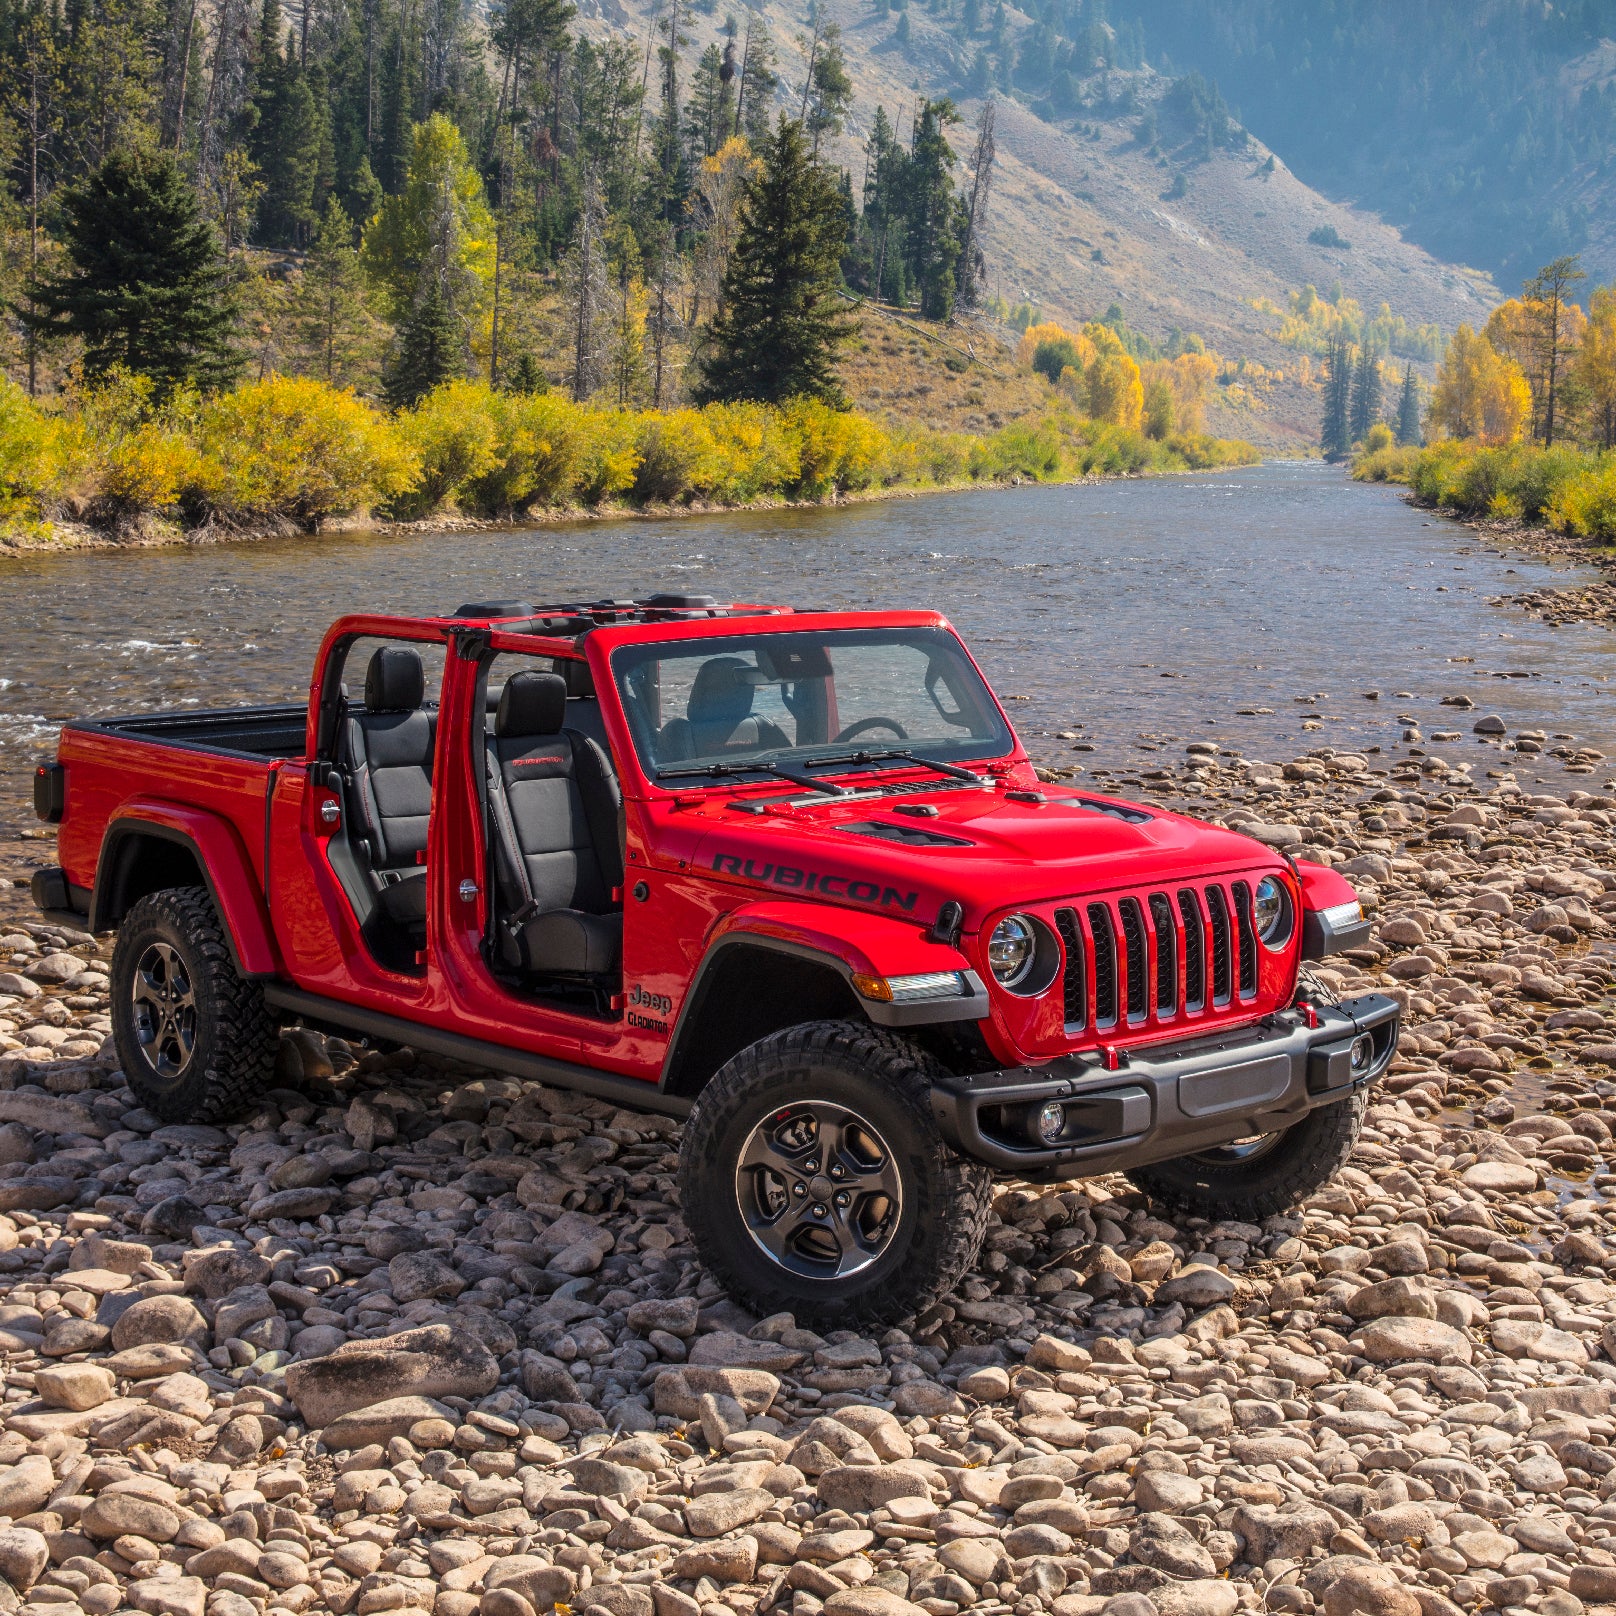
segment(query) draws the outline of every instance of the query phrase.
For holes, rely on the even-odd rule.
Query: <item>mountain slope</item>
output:
[[[1616,275],[1616,43],[1616,16],[1607,0],[1402,0],[1396,6],[1365,0],[1112,0],[1110,15],[1139,34],[1145,59],[1213,76],[1250,128],[1282,149],[1311,184],[1374,207],[1436,253],[1487,267],[1511,288],[1553,255],[1583,251],[1590,271],[1603,280]]]
[[[1219,389],[1207,429],[1278,447],[1303,447],[1317,441],[1317,389],[1304,383],[1299,354],[1276,341],[1277,318],[1252,306],[1259,299],[1284,308],[1289,293],[1310,282],[1326,293],[1336,282],[1371,315],[1383,301],[1411,324],[1480,323],[1499,297],[1488,277],[1441,263],[1367,213],[1327,201],[1299,180],[1279,155],[1254,140],[1242,152],[1205,148],[1177,128],[1166,104],[1170,80],[1146,69],[1095,73],[1078,82],[1079,100],[1065,120],[1041,119],[1019,98],[1001,98],[998,113],[998,160],[985,239],[990,293],[1067,323],[1097,318],[1115,303],[1131,327],[1160,342],[1174,328],[1199,334],[1210,349],[1261,368]],[[840,25],[854,93],[845,131],[828,149],[861,187],[864,144],[877,105],[884,105],[906,139],[910,112],[920,94],[955,96],[965,121],[952,132],[963,175],[981,102],[962,88],[971,68],[946,5],[880,16],[863,0],[821,0],[819,15]],[[756,7],[776,40],[780,110],[798,111],[806,65],[802,14],[777,0]],[[580,25],[595,34],[631,32],[642,39],[664,9],[657,0],[583,0]],[[687,65],[711,42],[722,42],[726,13],[717,9],[681,22]],[[1143,112],[1160,105],[1162,132],[1152,151],[1135,135]],[[1007,8],[1004,37],[1024,40],[1035,26],[1031,16]],[[1352,245],[1347,251],[1311,245],[1307,236],[1325,226]],[[898,16],[908,18],[908,43],[898,40]],[[1166,201],[1179,174],[1187,190]]]

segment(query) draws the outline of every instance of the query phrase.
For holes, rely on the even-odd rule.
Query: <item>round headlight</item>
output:
[[[1022,982],[1031,972],[1036,954],[1036,936],[1030,919],[1020,915],[1011,915],[1000,921],[991,935],[988,947],[989,966],[996,980],[1003,986],[1011,988]]]
[[[1288,894],[1279,880],[1272,876],[1265,876],[1257,883],[1253,896],[1253,921],[1259,937],[1266,947],[1277,950],[1289,940],[1291,907]]]

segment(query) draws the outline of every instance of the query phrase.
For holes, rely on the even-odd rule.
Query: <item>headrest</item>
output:
[[[557,670],[566,680],[569,696],[576,697],[595,697],[597,693],[592,673],[587,662],[575,659],[558,659]]]
[[[754,685],[745,677],[754,671],[739,657],[721,657],[705,661],[694,679],[687,707],[687,718],[693,724],[737,724],[751,713],[754,697]]]
[[[420,707],[424,699],[424,670],[421,656],[409,647],[383,646],[371,656],[367,669],[365,683],[365,708],[371,713],[412,711]]]
[[[495,721],[495,735],[501,738],[514,738],[558,735],[564,726],[567,691],[566,681],[557,674],[523,670],[508,679],[501,695]]]

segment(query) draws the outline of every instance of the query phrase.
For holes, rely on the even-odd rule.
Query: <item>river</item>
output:
[[[1464,693],[1515,730],[1538,728],[1616,756],[1616,640],[1596,625],[1553,628],[1486,598],[1594,575],[1502,553],[1467,529],[1411,509],[1388,487],[1354,484],[1320,463],[1278,462],[1228,473],[922,497],[833,508],[572,524],[472,534],[346,535],[228,545],[52,555],[0,562],[7,625],[0,664],[0,823],[20,824],[30,764],[50,751],[62,718],[154,708],[303,698],[319,636],[336,614],[364,608],[428,613],[494,595],[556,603],[679,588],[730,598],[838,608],[933,607],[946,612],[973,646],[1033,755],[1110,781],[1130,778],[1157,753],[1202,738],[1269,759],[1315,747],[1399,749],[1404,717],[1417,720],[1427,739],[1451,725],[1461,739],[1434,744],[1453,760],[1498,765],[1469,732],[1475,715],[1440,706],[1442,696]],[[1520,760],[1520,780],[1602,786],[1608,771],[1568,781],[1552,759]]]

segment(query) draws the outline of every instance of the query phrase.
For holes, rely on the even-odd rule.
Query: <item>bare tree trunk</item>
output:
[[[738,136],[744,132],[744,117],[745,97],[754,21],[754,14],[748,9],[746,34],[738,85],[735,112],[735,129]]]
[[[653,332],[653,407],[660,411],[663,407],[664,365],[668,312],[668,278],[671,255],[671,242],[664,240],[659,260],[655,322]]]
[[[501,306],[503,241],[505,220],[509,201],[509,163],[507,157],[501,156],[500,184],[496,215],[496,231],[490,359],[490,387],[497,389],[499,380],[499,343]],[[507,91],[511,98],[511,113],[514,114],[515,91],[512,87],[513,70],[519,51],[518,47],[507,60],[500,93],[499,112],[496,122],[496,139],[500,124],[507,116]],[[510,138],[514,141],[514,116],[512,116]]]
[[[640,144],[646,95],[648,94],[649,68],[654,45],[657,17],[660,11],[660,1],[653,13],[649,24],[639,104],[636,113],[633,141],[632,171],[637,171],[640,154]]]
[[[996,103],[990,96],[983,105],[973,160],[973,177],[964,240],[961,247],[957,280],[959,289],[958,304],[968,309],[975,305],[977,277],[974,262],[980,254],[980,236],[984,226],[996,149],[995,139]]]
[[[37,56],[31,53],[29,83],[30,194],[29,206],[30,254],[29,313],[36,313],[34,287],[37,283],[38,257],[38,157],[40,141],[40,117]],[[30,397],[37,395],[37,330],[30,322],[28,338],[28,389]]]
[[[821,25],[816,8],[814,20],[814,31],[812,36],[805,75],[804,87],[799,115],[799,123],[805,123],[821,31]]]

